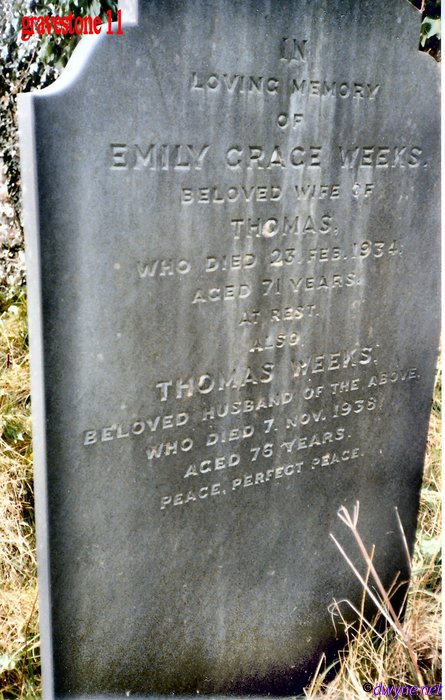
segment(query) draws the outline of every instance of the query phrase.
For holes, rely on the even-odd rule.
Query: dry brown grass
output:
[[[337,676],[327,683],[328,671],[322,658],[320,662],[319,672],[306,692],[306,697],[333,700],[341,698],[372,698],[371,692],[363,690],[363,684],[368,683],[373,686],[381,682],[388,686],[416,685],[420,687],[424,685],[434,686],[441,682],[441,640],[442,628],[441,547],[442,517],[441,498],[442,494],[441,473],[441,376],[438,372],[430,424],[415,549],[412,564],[412,576],[407,595],[407,605],[401,633],[390,626],[383,632],[375,631],[381,620],[381,613],[369,622],[363,616],[354,627],[345,625],[348,642],[336,662]],[[388,607],[383,603],[383,612],[388,613]],[[341,616],[340,606],[335,611]]]
[[[2,312],[0,319],[0,548],[0,691],[3,698],[15,697],[30,698],[38,696],[39,688],[38,635],[36,602],[37,592],[33,501],[32,492],[32,469],[29,368],[26,313],[26,302],[23,292],[3,296],[1,300]]]

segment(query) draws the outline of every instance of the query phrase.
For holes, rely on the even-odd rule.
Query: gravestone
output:
[[[296,695],[308,681],[323,651],[329,654],[338,642],[328,609],[334,598],[360,605],[362,589],[329,536],[332,532],[361,572],[366,571],[352,536],[337,518],[338,508],[360,506],[358,528],[368,549],[375,543],[375,565],[387,587],[410,576],[396,511],[412,548],[438,342],[438,220],[435,208],[438,184],[437,69],[431,58],[418,52],[419,15],[406,1],[166,0],[142,2],[137,23],[124,24],[124,34],[84,38],[61,79],[44,91],[20,97],[21,130],[28,259],[43,662],[46,697],[193,695]]]

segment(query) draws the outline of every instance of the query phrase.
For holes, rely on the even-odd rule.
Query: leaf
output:
[[[430,538],[426,536],[422,536],[420,543],[420,552],[425,558],[429,560],[433,560],[441,550],[441,538]]]
[[[437,18],[425,17],[421,24],[420,28],[421,34],[421,45],[424,47],[427,40],[436,35],[439,39],[441,35],[441,19]]]
[[[5,671],[11,671],[15,669],[16,667],[16,662],[13,657],[10,656],[6,654],[2,654],[4,655],[0,655],[0,673],[3,673]]]

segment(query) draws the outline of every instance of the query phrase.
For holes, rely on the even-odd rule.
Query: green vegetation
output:
[[[104,18],[109,9],[116,16],[117,0],[59,0],[55,2],[28,0],[0,0],[0,54],[2,65],[0,76],[0,149],[6,176],[9,199],[14,208],[16,225],[21,229],[20,212],[20,181],[17,122],[17,94],[43,88],[54,82],[69,59],[80,37],[76,36],[34,35],[26,42],[21,40],[21,20],[24,15],[52,15],[67,16],[71,12],[77,16],[100,16]]]
[[[409,0],[415,7],[421,11],[422,15],[422,20],[420,28],[420,49],[430,54],[438,61],[440,61],[441,53],[441,0]]]

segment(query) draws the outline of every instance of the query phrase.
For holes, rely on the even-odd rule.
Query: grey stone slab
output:
[[[138,25],[125,25],[124,35],[83,39],[63,77],[47,90],[20,98],[29,278],[36,481],[45,697],[200,695],[296,695],[307,681],[323,651],[331,655],[338,641],[328,609],[334,597],[360,605],[362,590],[329,536],[332,532],[362,572],[366,569],[351,535],[337,518],[338,509],[360,503],[358,527],[368,548],[375,544],[375,563],[385,585],[409,579],[408,568],[395,508],[412,548],[438,342],[438,137],[437,66],[417,51],[419,14],[406,2],[367,1],[168,0],[141,3]]]

